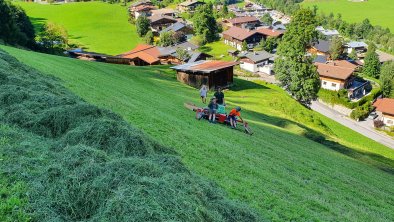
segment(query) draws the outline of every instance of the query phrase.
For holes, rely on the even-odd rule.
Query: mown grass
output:
[[[313,220],[330,221],[390,221],[394,220],[393,163],[393,151],[299,105],[278,87],[260,82],[248,82],[236,79],[236,86],[225,92],[229,106],[239,105],[244,108],[243,115],[250,123],[256,134],[250,136],[221,125],[216,125],[194,120],[194,113],[184,108],[182,103],[189,101],[199,104],[198,91],[177,82],[173,73],[165,67],[133,67],[87,62],[22,51],[13,48],[3,47],[22,61],[46,73],[61,78],[66,87],[89,102],[113,110],[166,146],[174,147],[181,156],[184,163],[198,173],[215,181],[234,198],[244,201],[257,209],[265,216],[274,221],[309,221]]]
[[[15,2],[24,9],[38,32],[42,25],[49,21],[62,25],[66,28],[70,36],[70,43],[74,43],[83,46],[86,50],[109,54],[113,55],[122,53],[135,47],[141,40],[137,35],[135,26],[128,23],[128,16],[127,7],[124,7],[119,4],[112,4],[100,2],[83,2],[63,4],[53,4],[51,5],[28,2]]]
[[[228,50],[233,50],[236,48],[232,48],[232,47],[225,44],[224,44],[223,40],[217,40],[219,41],[212,42],[200,47],[199,50],[200,51],[209,54],[213,56],[213,59],[216,59],[228,61],[235,60],[228,54]]]
[[[320,12],[324,12],[326,15],[332,12],[336,15],[337,13],[341,13],[343,18],[344,19],[349,22],[356,22],[361,23],[366,17],[370,20],[373,25],[377,25],[389,28],[392,32],[394,29],[394,5],[392,0],[370,0],[362,2],[359,2],[347,0],[305,0],[302,4],[303,6],[312,7],[315,5],[317,6]]]

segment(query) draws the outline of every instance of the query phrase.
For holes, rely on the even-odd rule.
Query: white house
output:
[[[333,30],[325,29],[321,26],[317,26],[319,27],[316,27],[317,32],[318,31],[325,36],[329,38],[333,37],[334,36],[339,36],[339,32],[337,30]]]
[[[368,45],[364,42],[353,41],[348,43],[345,46],[348,54],[352,53],[353,49],[354,50],[358,53],[362,53],[367,51],[367,49]]]
[[[316,67],[317,65],[317,70],[319,74],[321,82],[321,88],[329,90],[337,91],[341,89],[346,88],[350,83],[352,75],[357,67],[357,66],[345,60],[334,60],[336,61],[324,62],[326,63],[315,62]]]
[[[273,61],[274,55],[271,54],[265,51],[258,51],[254,52],[249,52],[238,55],[240,58],[240,68],[250,72],[256,73],[257,72],[261,72],[269,74],[272,74],[273,66]]]

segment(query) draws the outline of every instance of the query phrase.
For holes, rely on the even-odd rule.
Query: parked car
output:
[[[379,116],[375,113],[377,112],[371,112],[368,117],[368,119],[369,119],[373,120],[377,118]]]

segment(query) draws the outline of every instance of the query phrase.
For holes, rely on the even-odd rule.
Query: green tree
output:
[[[219,29],[218,25],[214,17],[213,9],[212,8],[212,4],[209,3],[204,5],[197,7],[193,17],[194,30],[196,34],[201,36],[204,44],[207,43],[212,42],[218,39],[218,35]]]
[[[68,34],[65,28],[64,27],[59,25],[52,22],[47,22],[43,27],[38,37],[38,41],[44,46],[44,48],[48,49],[53,52],[54,49],[63,49],[67,47],[68,45]]]
[[[261,21],[266,25],[272,25],[273,20],[269,13],[265,13],[261,18]]]
[[[273,51],[277,46],[277,38],[273,37],[269,37],[265,40],[264,44],[263,49],[268,52],[272,53]]]
[[[342,55],[343,51],[343,42],[342,38],[335,36],[334,36],[331,41],[331,44],[329,50],[331,58],[331,59],[335,60],[339,58]]]
[[[389,97],[394,98],[394,62],[392,61],[388,61],[390,62],[385,62],[382,67],[381,70],[380,78],[382,86],[382,92],[384,97]]]
[[[150,23],[149,19],[145,16],[139,16],[136,21],[136,29],[137,33],[140,37],[145,36],[147,32],[148,32],[150,27]]]
[[[352,50],[352,51],[348,56],[349,58],[353,60],[357,60],[358,58],[356,50]]]
[[[376,52],[376,47],[374,44],[370,44],[368,48],[364,62],[363,73],[369,77],[378,78],[380,73],[380,68],[381,64],[380,63],[378,54]]]
[[[177,48],[176,50],[177,58],[183,61],[188,60],[186,59],[190,59],[190,55],[186,49],[181,48]]]
[[[312,43],[317,41],[318,34],[315,28],[317,24],[316,18],[312,10],[306,9],[301,9],[296,11],[288,28],[281,42],[278,47],[278,53],[279,57],[275,61],[275,68],[276,78],[280,81],[280,85],[286,89],[295,99],[304,104],[309,104],[311,100],[315,99],[317,97],[317,93],[320,87],[320,79],[315,67],[312,63],[312,59],[310,56],[306,56],[306,50],[310,45]]]
[[[248,46],[245,40],[244,42],[243,40],[242,45],[242,51],[247,51],[248,50]]]
[[[164,46],[164,47],[176,44],[176,39],[174,37],[174,32],[170,31],[168,32],[162,32],[160,35],[160,39],[159,44],[160,46]]]
[[[154,35],[152,31],[150,29],[146,34],[144,38],[144,42],[147,44],[152,45],[154,42]]]

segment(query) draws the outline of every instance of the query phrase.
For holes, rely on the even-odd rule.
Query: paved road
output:
[[[336,111],[317,101],[312,101],[311,109],[322,114],[323,115],[359,133],[388,147],[394,149],[394,139],[388,136],[373,129],[372,122],[371,120],[364,121],[358,122],[348,118]]]

